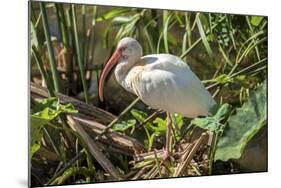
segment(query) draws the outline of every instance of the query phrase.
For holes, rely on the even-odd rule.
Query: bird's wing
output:
[[[199,115],[207,115],[210,108],[216,103],[208,91],[204,87],[199,79],[181,59],[175,56],[167,54],[160,54],[158,55],[154,55],[144,56],[141,61],[140,65],[134,67],[129,73],[126,80],[127,80],[133,89],[135,94],[139,96],[142,101],[153,108],[160,109],[170,112],[179,113],[187,117],[195,117]],[[146,65],[142,63],[146,61]]]

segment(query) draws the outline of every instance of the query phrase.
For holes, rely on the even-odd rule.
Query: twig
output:
[[[63,174],[65,170],[69,168],[69,167],[83,156],[85,149],[82,149],[78,154],[67,163],[64,167],[49,180],[45,185],[49,185],[50,184],[58,177]]]
[[[152,152],[150,152],[138,154],[134,156],[134,160],[128,163],[130,164],[134,164],[142,161],[151,160],[155,158],[155,156],[154,151]],[[155,152],[157,152],[157,157],[159,158],[163,158],[163,150],[159,150]]]
[[[140,178],[150,167],[151,166],[146,166],[142,168],[132,179],[132,180],[136,180]]]
[[[184,159],[182,163],[178,167],[175,171],[174,175],[172,176],[177,177],[178,177],[188,165],[191,161],[194,155],[201,145],[208,141],[208,139],[209,135],[206,133],[202,133],[202,134],[198,140],[196,140],[194,145],[190,151],[191,152],[187,151],[188,155],[187,153],[184,157],[187,157],[182,159]],[[186,148],[188,149],[191,147]]]
[[[121,114],[110,123],[98,136],[96,136],[95,140],[97,140],[103,135],[116,123],[126,114],[128,113],[126,112],[129,112],[134,106],[136,104],[140,101],[140,98],[136,98],[126,109],[121,112]]]
[[[162,177],[161,169],[159,160],[158,159],[156,150],[154,148],[154,154],[157,167],[160,177]]]
[[[160,114],[165,112],[161,110],[158,110],[153,113],[142,122],[138,127],[139,128],[140,128],[145,125],[145,124],[149,122],[159,115]]]

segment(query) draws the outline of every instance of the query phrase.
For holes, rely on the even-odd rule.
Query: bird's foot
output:
[[[160,164],[161,165],[171,157],[170,154],[170,152],[165,148],[163,148],[163,158]]]

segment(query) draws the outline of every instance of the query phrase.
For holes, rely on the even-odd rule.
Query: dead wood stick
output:
[[[152,152],[142,153],[134,156],[134,160],[129,162],[129,164],[133,164],[143,161],[148,160],[155,159],[155,156],[154,151]],[[163,150],[158,150],[157,152],[156,150],[157,158],[161,159],[162,157],[163,159],[163,152],[164,154]]]
[[[202,133],[202,134],[199,139],[196,140],[194,145],[190,151],[191,152],[187,151],[188,154],[181,164],[175,171],[174,175],[172,176],[177,177],[182,173],[182,172],[190,163],[194,155],[201,145],[207,142],[209,137],[210,136],[206,133]]]
[[[100,137],[102,138],[98,141],[105,143],[113,145],[113,146],[123,150],[129,152],[131,156],[135,154],[142,153],[145,149],[143,145],[135,139],[124,134],[114,131],[111,129],[109,129],[106,134]],[[100,134],[106,127],[106,126],[94,121],[90,120],[85,116],[81,116],[73,115],[72,118],[77,121],[80,125],[86,126],[91,129],[94,133],[94,134],[90,136],[94,137]]]
[[[158,110],[153,113],[142,122],[138,127],[139,128],[143,127],[145,124],[151,121],[160,114],[165,112],[161,110]]]
[[[132,180],[136,180],[140,178],[141,176],[145,174],[150,167],[151,166],[146,166],[142,168],[141,168],[135,176],[130,179]]]
[[[70,115],[67,115],[67,119],[69,122],[69,124],[73,130],[77,131],[83,139],[89,149],[90,152],[93,156],[104,169],[107,172],[114,178],[118,180],[122,180],[122,176],[119,171],[117,171],[113,164],[109,161],[107,157],[101,152],[99,147],[96,144],[90,137],[79,123],[73,119]]]

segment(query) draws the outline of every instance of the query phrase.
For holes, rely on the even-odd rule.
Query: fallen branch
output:
[[[108,129],[108,130],[105,134],[101,136],[99,140],[100,142],[105,143],[112,146],[112,148],[115,148],[121,152],[123,151],[123,155],[124,154],[131,156],[138,154],[144,151],[145,150],[143,145],[135,139],[126,135],[112,130],[113,129]],[[94,121],[87,119],[87,117],[79,115],[79,116],[75,115],[71,117],[81,125],[83,125],[86,129],[86,127],[92,131],[91,137],[95,137],[101,133],[106,127],[106,126]]]
[[[118,180],[122,180],[123,179],[122,176],[119,171],[117,171],[113,164],[109,161],[109,160],[100,150],[100,149],[90,136],[87,133],[80,124],[69,115],[67,115],[67,119],[70,126],[73,130],[78,132],[79,133],[86,144],[90,152],[93,156],[98,162],[106,172],[107,172],[114,178]]]

